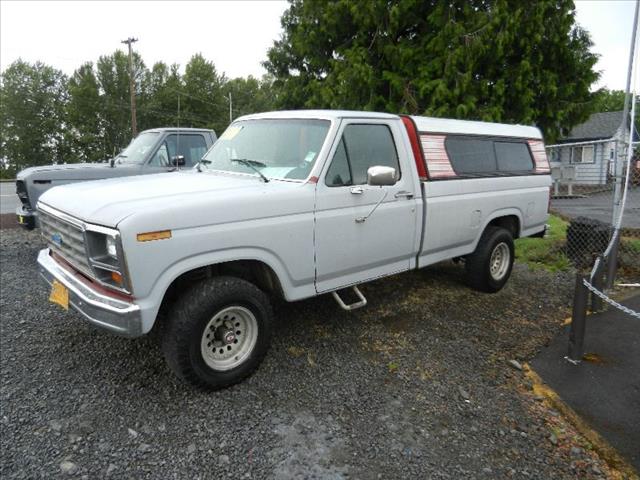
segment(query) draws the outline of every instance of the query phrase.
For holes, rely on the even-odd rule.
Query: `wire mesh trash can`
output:
[[[608,244],[612,230],[610,225],[598,220],[585,217],[579,217],[572,220],[567,229],[566,242],[566,252],[568,257],[574,264],[576,268],[587,268],[593,264],[595,257],[603,254]]]

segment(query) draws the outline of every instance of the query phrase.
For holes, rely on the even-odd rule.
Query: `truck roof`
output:
[[[482,135],[512,137],[534,139],[542,139],[542,134],[537,127],[522,125],[452,119],[418,116],[409,116],[415,121],[418,132]],[[346,118],[375,119],[399,119],[399,115],[385,113],[362,111],[334,110],[292,110],[288,111],[278,111],[259,113],[242,116],[238,120],[242,120],[272,118],[276,119],[281,118],[314,119],[335,120]]]
[[[210,129],[199,128],[167,127],[160,127],[158,128],[154,128],[145,130],[145,132],[178,132],[176,131],[185,132],[214,132]]]
[[[240,117],[241,120],[267,118],[287,118],[310,119],[317,119],[334,120],[342,118],[367,118],[386,119],[399,118],[398,115],[385,113],[361,111],[335,110],[300,110],[276,111],[252,114]]]

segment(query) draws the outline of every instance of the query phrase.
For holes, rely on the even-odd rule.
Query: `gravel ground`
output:
[[[39,281],[34,261],[41,242],[36,233],[4,229],[0,241],[1,301],[1,370],[0,477],[5,478],[275,478],[362,479],[429,478],[605,478],[610,472],[574,431],[540,399],[533,396],[522,373],[508,364],[509,360],[527,361],[557,333],[570,305],[572,279],[517,266],[507,287],[497,295],[481,295],[462,286],[462,267],[448,264],[375,282],[362,288],[371,305],[353,313],[342,312],[329,296],[275,307],[278,320],[272,348],[260,370],[244,383],[218,393],[203,393],[177,382],[168,371],[157,347],[149,339],[127,340],[91,329],[77,313],[65,312],[47,302],[48,291]]]

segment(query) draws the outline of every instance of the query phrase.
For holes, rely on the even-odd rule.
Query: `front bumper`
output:
[[[83,315],[92,325],[126,337],[136,337],[143,334],[141,308],[136,304],[104,293],[92,287],[81,275],[66,268],[56,261],[50,254],[50,249],[44,249],[39,252],[38,258],[39,272],[44,279],[50,286],[56,280],[68,289],[69,297],[69,305]]]
[[[37,215],[35,211],[25,209],[24,205],[18,205],[16,209],[16,213],[18,224],[30,230],[37,226]]]

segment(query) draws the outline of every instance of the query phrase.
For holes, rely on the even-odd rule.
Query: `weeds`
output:
[[[551,227],[546,238],[522,238],[515,241],[515,255],[517,260],[526,264],[532,268],[542,268],[552,272],[569,270],[571,263],[565,252],[566,234],[568,223],[557,216],[551,215],[548,222]]]

